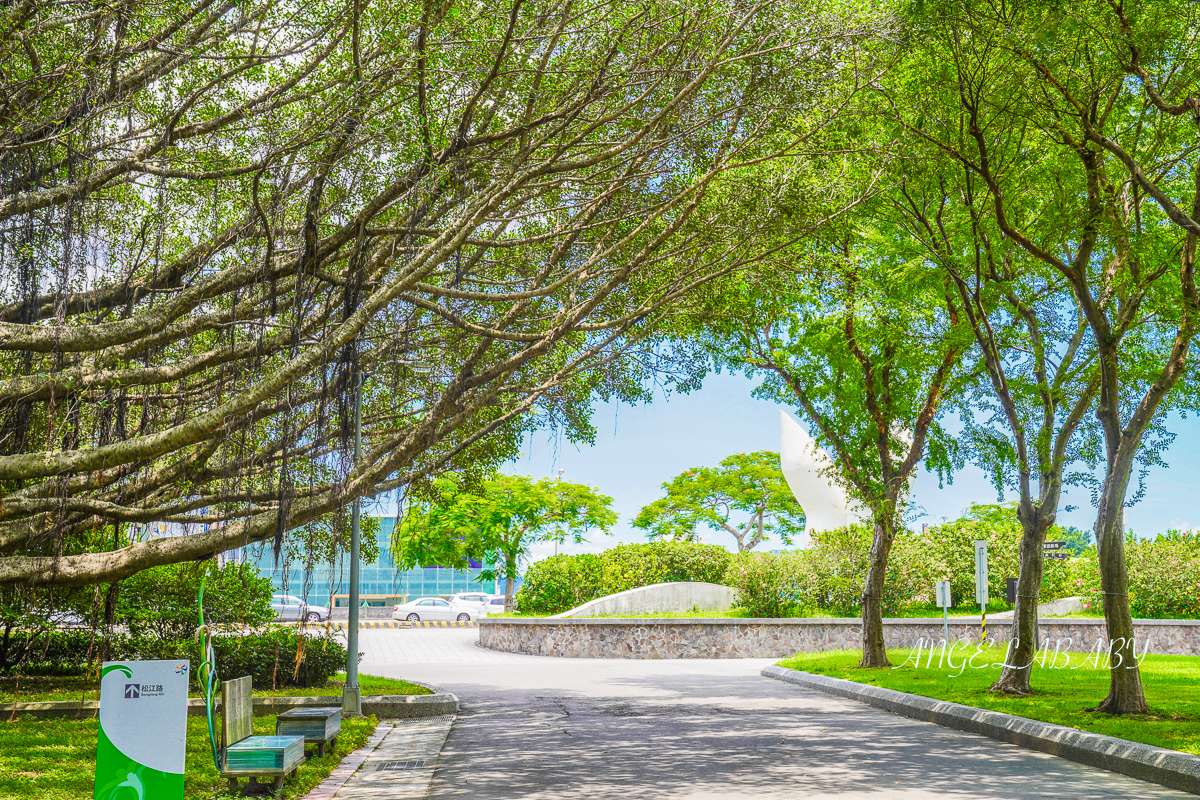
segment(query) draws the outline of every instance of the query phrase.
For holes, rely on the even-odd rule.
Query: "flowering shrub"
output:
[[[1012,506],[973,505],[968,516],[939,526],[931,527],[925,534],[913,537],[919,542],[914,560],[922,582],[926,585],[923,602],[932,602],[932,587],[935,580],[950,580],[955,605],[971,605],[974,598],[974,540],[985,540],[988,545],[989,596],[1003,600],[1006,590],[1006,579],[1019,575],[1019,549],[1022,531]],[[1072,561],[1046,558],[1041,595],[1042,602],[1080,593],[1073,581],[1078,572]],[[1058,540],[1060,529],[1056,526],[1047,533],[1047,540]]]
[[[517,594],[517,604],[522,611],[538,614],[556,614],[602,596],[657,583],[684,581],[721,583],[731,556],[728,551],[717,545],[672,541],[619,545],[598,555],[559,555],[532,564],[525,573],[523,584]]]
[[[552,614],[567,610],[602,595],[600,588],[602,584],[602,556],[591,554],[575,555],[558,555],[533,563],[526,571],[523,584],[518,590],[516,596],[517,607],[522,611],[538,614]]]
[[[884,614],[892,614],[909,605],[932,605],[934,581],[950,579],[955,605],[972,605],[974,596],[974,540],[981,539],[989,543],[989,593],[992,598],[1005,598],[1005,578],[1018,576],[1021,529],[1011,506],[972,506],[970,516],[930,529],[922,535],[905,529],[898,530],[889,557],[882,599]],[[742,606],[757,616],[789,615],[807,607],[847,617],[861,614],[861,598],[869,561],[873,530],[867,525],[854,525],[812,534],[809,548],[778,554],[743,554],[732,561],[725,582],[739,590]],[[1043,601],[1083,592],[1076,580],[1087,557],[1066,560],[1046,559],[1042,593]],[[1052,529],[1048,538],[1054,539],[1058,529]]]
[[[738,605],[753,617],[782,617],[790,615],[800,607],[798,599],[801,593],[799,584],[802,575],[806,574],[806,551],[793,551],[782,553],[744,553],[734,556],[730,561],[724,579],[725,584],[737,590]]]
[[[755,616],[770,617],[790,615],[806,609],[818,609],[844,616],[856,615],[859,611],[873,533],[869,526],[853,525],[827,531],[815,532],[807,549],[778,553],[748,553],[737,556],[731,561],[724,582],[739,591],[739,606]],[[922,592],[929,593],[913,563],[915,548],[912,534],[901,530],[893,548],[884,590],[884,611],[891,612],[918,599]]]
[[[1132,615],[1136,618],[1200,618],[1200,538],[1192,532],[1171,530],[1152,539],[1138,539],[1131,533],[1127,534],[1125,543],[1126,561],[1129,577],[1129,596]],[[1103,607],[1096,549],[1092,547],[1085,552],[1074,580],[1077,589],[1073,593],[1082,594],[1090,609],[1100,612]]]

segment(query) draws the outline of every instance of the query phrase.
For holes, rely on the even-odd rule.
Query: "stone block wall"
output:
[[[853,619],[504,619],[479,620],[480,645],[504,652],[578,658],[782,658],[796,653],[861,648],[861,621]],[[1200,655],[1200,620],[1135,620],[1136,649],[1158,654]],[[1042,621],[1038,634],[1052,644],[1061,639],[1061,651],[1091,652],[1106,635],[1103,619],[1050,619]],[[915,647],[919,639],[940,640],[944,633],[941,619],[884,619],[885,641],[888,647]],[[949,621],[950,639],[972,644],[980,639],[980,618],[959,618]],[[1002,645],[1008,639],[1011,620],[1005,619],[987,623],[987,637]]]

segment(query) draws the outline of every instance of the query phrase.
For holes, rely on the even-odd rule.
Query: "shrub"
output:
[[[808,549],[780,553],[750,553],[738,555],[731,563],[724,582],[739,590],[739,606],[755,616],[788,616],[804,609],[818,609],[845,617],[860,614],[862,591],[868,565],[873,529],[864,525],[852,525],[813,533]],[[901,607],[919,601],[925,589],[919,554],[920,549],[914,535],[906,531],[900,531],[894,544],[885,581],[883,603],[885,613],[893,613]]]
[[[345,669],[347,650],[332,636],[302,635],[289,627],[272,627],[261,631],[244,635],[230,634],[214,636],[213,643],[219,676],[223,680],[251,674],[256,689],[323,686],[333,674]],[[119,633],[103,638],[87,630],[45,632],[34,638],[32,655],[18,669],[25,675],[80,675],[101,659],[102,645],[108,645],[110,660],[158,660],[189,659],[193,664],[192,675],[195,683],[200,656],[199,643],[193,639],[164,639],[152,636],[135,636]],[[13,636],[28,636],[19,632]]]
[[[1194,534],[1172,530],[1151,539],[1138,540],[1131,535],[1127,538],[1126,555],[1131,587],[1131,609],[1134,616],[1146,618],[1194,618],[1200,615],[1200,542]]]
[[[806,573],[807,553],[799,550],[785,553],[744,553],[736,555],[730,560],[724,579],[725,584],[737,590],[738,606],[754,617],[784,617],[794,613],[799,607],[797,600],[801,576]]]
[[[691,581],[718,583],[723,579],[731,554],[722,547],[716,545],[686,542],[665,541],[642,544],[621,544],[602,554],[602,575],[601,596],[644,586],[668,582]]]
[[[800,552],[801,557],[796,562],[800,570],[797,576],[797,600],[799,604],[844,616],[853,615],[860,604],[863,585],[868,564],[872,529],[863,525],[852,525],[826,531],[813,532],[809,547]]]
[[[204,596],[205,619],[209,624],[259,627],[273,620],[274,616],[270,603],[273,591],[270,579],[263,577],[253,565],[229,563],[218,569],[210,562],[188,562],[156,567],[142,571],[123,581],[120,590],[118,618],[134,636],[152,636],[167,640],[190,639],[197,628],[197,604],[202,572],[207,571]]]
[[[291,627],[278,626],[243,635],[231,634],[213,636],[213,647],[219,676],[222,681],[250,674],[255,689],[323,686],[333,673],[346,669],[347,650],[332,636],[302,635]],[[193,663],[192,675],[196,676],[201,654],[198,642],[193,640],[162,640],[151,637],[133,637],[124,642],[124,658],[147,660],[189,658]]]
[[[1018,576],[1021,529],[1012,506],[972,506],[970,515],[920,534],[904,529],[898,530],[889,558],[882,600],[884,614],[893,614],[906,606],[932,604],[934,581],[950,579],[956,605],[972,605],[974,596],[974,541],[981,538],[989,544],[989,594],[994,598],[1005,598],[1005,578]],[[855,616],[861,613],[861,596],[869,562],[873,530],[867,525],[853,525],[812,534],[808,548],[784,554],[743,554],[735,559],[724,581],[742,592],[742,607],[755,615],[771,616],[793,614],[808,607],[843,616]],[[1075,580],[1086,557],[1069,560],[1046,560],[1042,593],[1043,601],[1080,593],[1083,582]],[[1050,540],[1058,537],[1057,527],[1049,533]]]
[[[86,673],[88,662],[97,660],[102,642],[99,635],[86,630],[45,630],[39,631],[17,630],[10,631],[4,644],[5,656],[13,661],[9,666],[24,675],[80,675]]]
[[[555,556],[535,563],[526,570],[522,587],[517,592],[517,603],[521,610],[538,614],[556,614],[600,597],[638,587],[666,582],[689,581],[720,583],[725,573],[731,554],[721,546],[688,542],[653,542],[644,544],[623,544],[597,555]]]
[[[1004,599],[1006,591],[1006,578],[1018,576],[1021,527],[1012,506],[972,505],[968,516],[930,529],[919,538],[925,564],[915,567],[923,572],[922,579],[929,587],[928,594],[932,596],[932,581],[950,580],[954,602],[958,605],[971,605],[974,600],[974,540],[988,541],[989,595],[993,598]],[[1072,584],[1076,569],[1068,560],[1046,559],[1041,596],[1042,602],[1079,593]],[[1056,540],[1062,530],[1056,526],[1047,535],[1048,540]]]
[[[517,594],[518,605],[521,610],[539,614],[552,614],[572,608],[599,596],[602,572],[602,558],[593,554],[557,555],[532,564],[525,573],[523,583]]]
[[[1132,616],[1136,618],[1200,618],[1200,538],[1192,532],[1171,530],[1154,538],[1139,539],[1131,533],[1127,534],[1125,543],[1126,561],[1129,577],[1129,597]],[[1099,611],[1103,607],[1096,547],[1089,547],[1078,563],[1073,583],[1090,608]]]
[[[346,668],[348,650],[331,636],[304,636],[290,628],[277,627],[265,632],[246,636],[220,636],[214,638],[214,648],[218,669],[224,680],[250,674],[255,689],[272,689],[288,687],[323,687],[332,675]]]

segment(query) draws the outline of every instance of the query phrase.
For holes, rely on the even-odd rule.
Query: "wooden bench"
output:
[[[276,735],[303,736],[306,744],[317,744],[317,757],[324,757],[327,742],[331,752],[335,749],[340,730],[342,707],[305,707],[292,709],[276,716]]]
[[[221,745],[221,777],[228,780],[229,788],[237,792],[239,778],[249,778],[247,793],[266,790],[273,796],[278,795],[286,777],[293,773],[304,760],[304,736],[253,736],[253,711],[252,682],[249,676],[222,682]],[[271,778],[271,784],[259,784],[259,778]]]

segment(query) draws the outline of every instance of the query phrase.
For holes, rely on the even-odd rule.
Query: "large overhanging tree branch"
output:
[[[593,393],[632,399],[652,371],[670,375],[657,332],[711,278],[752,266],[764,249],[755,232],[719,213],[712,188],[746,164],[794,158],[858,88],[854,52],[881,27],[813,7],[791,17],[767,8],[594,5],[516,0],[505,9],[354,2],[344,15],[313,6],[118,6],[99,14],[84,4],[35,8],[6,20],[4,136],[0,138],[0,276],[0,583],[78,585],[119,579],[141,569],[272,539],[277,553],[288,530],[339,538],[342,509],[351,498],[403,487],[445,470],[483,471],[512,453],[518,432],[541,416],[588,431],[578,409]],[[355,465],[348,457],[352,389],[366,373],[365,457]],[[138,524],[168,520],[208,524],[190,535],[135,542]],[[126,524],[125,546],[97,552],[92,531]]]

